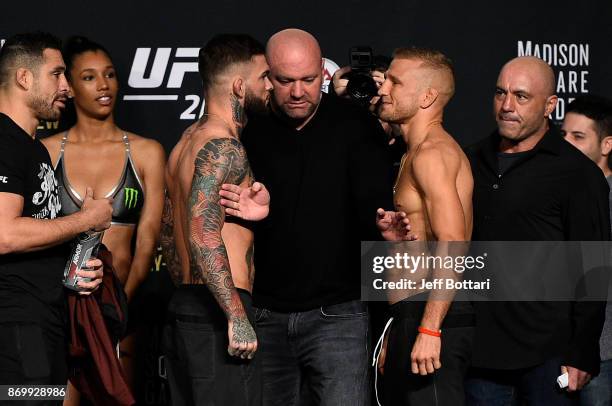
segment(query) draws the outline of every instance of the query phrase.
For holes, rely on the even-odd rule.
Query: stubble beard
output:
[[[250,91],[248,89],[246,93],[245,100],[244,109],[247,117],[252,114],[258,115],[267,114],[268,110],[269,99],[263,99],[258,97]]]
[[[49,96],[48,100],[42,95],[39,93],[34,93],[29,99],[27,105],[35,115],[37,119],[41,120],[52,121],[58,121],[61,115],[61,111],[53,106],[53,104],[56,98],[56,95]]]

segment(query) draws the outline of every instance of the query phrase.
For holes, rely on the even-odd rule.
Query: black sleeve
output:
[[[363,118],[355,128],[356,132],[350,155],[350,179],[353,198],[356,203],[355,207],[357,211],[360,240],[365,241],[382,239],[376,225],[376,211],[378,207],[388,210],[393,210],[393,164],[386,134],[376,118],[364,110]]]
[[[0,192],[11,193],[17,194],[22,196],[25,195],[24,174],[25,157],[20,153],[14,145],[10,145],[10,141],[6,137],[2,137],[3,141],[0,141]]]
[[[587,168],[574,183],[567,207],[565,218],[568,233],[567,239],[571,241],[610,241],[609,187],[601,171],[597,168]],[[569,365],[594,375],[599,374],[600,359],[599,342],[605,318],[605,302],[591,300],[587,297],[572,303],[572,313],[573,329],[572,336],[565,362]]]

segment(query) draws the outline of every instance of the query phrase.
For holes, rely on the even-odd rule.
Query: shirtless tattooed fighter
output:
[[[191,283],[205,283],[228,317],[229,345],[228,350],[231,355],[237,355],[242,352],[243,359],[247,354],[250,359],[256,350],[256,340],[255,333],[247,318],[239,296],[234,286],[226,246],[222,237],[222,230],[224,219],[224,213],[218,202],[219,187],[223,183],[241,184],[245,182],[250,183],[250,171],[243,147],[236,138],[209,138],[197,154],[188,205],[190,211],[189,230]],[[240,117],[236,112],[243,109],[232,102],[233,118]],[[247,252],[251,249],[252,243],[245,247]],[[251,264],[245,263],[247,274]]]
[[[437,51],[413,48],[397,49],[385,79],[379,91],[379,118],[399,127],[408,149],[402,160],[394,191],[395,213],[378,209],[378,225],[385,240],[406,240],[406,218],[419,241],[404,243],[405,249],[419,255],[427,248],[427,241],[438,241],[435,255],[453,254],[453,245],[447,242],[461,242],[470,240],[472,225],[472,198],[473,182],[469,162],[459,146],[442,126],[443,109],[454,93],[453,69],[449,59]],[[452,296],[442,296],[437,292],[422,290],[418,292],[389,294],[390,312],[394,318],[378,359],[379,370],[385,374],[384,404],[419,405],[463,405],[463,376],[467,369],[470,351],[473,316],[468,304],[452,301]],[[415,272],[417,278],[427,278],[425,273]]]
[[[253,235],[246,220],[258,220],[268,215],[269,195],[263,185],[254,183],[245,151],[239,139],[248,111],[265,111],[272,86],[267,77],[268,68],[262,45],[246,35],[221,35],[212,39],[200,52],[199,66],[204,85],[206,112],[202,118],[186,130],[170,155],[166,176],[168,187],[164,234],[172,233],[174,240],[166,234],[162,239],[170,263],[181,270],[174,273],[182,282],[169,304],[170,322],[165,335],[165,343],[172,404],[206,405],[211,404],[253,405],[261,403],[261,381],[255,356],[257,345],[250,295],[253,275]],[[226,211],[220,204],[221,185],[225,183],[241,186],[243,191],[234,207],[226,210],[231,216],[226,218]],[[227,342],[227,352],[219,345]],[[166,224],[173,219],[173,228]]]

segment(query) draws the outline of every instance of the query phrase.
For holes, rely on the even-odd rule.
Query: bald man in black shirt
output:
[[[279,32],[270,38],[266,52],[274,87],[270,116],[250,117],[242,137],[255,178],[266,185],[271,195],[270,216],[255,226],[254,258],[256,270],[253,295],[264,378],[264,405],[300,405],[302,383],[317,405],[365,405],[369,400],[369,320],[366,304],[360,301],[359,240],[380,239],[375,222],[376,208],[392,208],[392,164],[386,148],[386,136],[376,119],[367,112],[345,100],[321,94],[323,64],[319,45],[313,36],[301,30],[290,29]]]
[[[554,94],[555,79],[552,69],[542,60],[532,57],[519,57],[508,62],[499,73],[494,100],[494,112],[499,128],[490,136],[467,150],[474,178],[474,220],[473,241],[600,241],[610,239],[607,182],[597,166],[563,140],[548,118],[556,106],[557,98]],[[603,325],[605,304],[598,302],[479,302],[475,303],[476,331],[471,375],[466,384],[467,405],[509,405],[516,400],[528,405],[572,405],[576,399],[556,386],[556,378],[564,372],[568,373],[569,383],[567,391],[572,392],[581,389],[591,376],[598,373],[599,359],[598,339]]]

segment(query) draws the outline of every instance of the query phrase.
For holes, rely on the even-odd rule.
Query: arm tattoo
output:
[[[167,269],[175,286],[180,285],[182,280],[181,275],[181,263],[176,249],[173,230],[174,232],[173,206],[167,190],[165,192],[165,199],[162,217],[162,222],[161,226],[160,239],[162,249],[162,253],[165,259]]]
[[[245,318],[238,319],[234,321],[233,334],[233,340],[237,342],[248,342],[252,340],[253,329],[245,315]]]
[[[193,282],[204,282],[214,296],[229,320],[246,319],[243,307],[233,282],[225,245],[221,237],[221,232],[224,222],[224,211],[219,202],[219,190],[223,183],[241,184],[248,172],[248,163],[244,149],[238,140],[232,138],[211,139],[204,145],[196,157],[190,197],[188,201],[188,207],[190,219],[190,227],[189,234],[190,238],[191,276]]]

